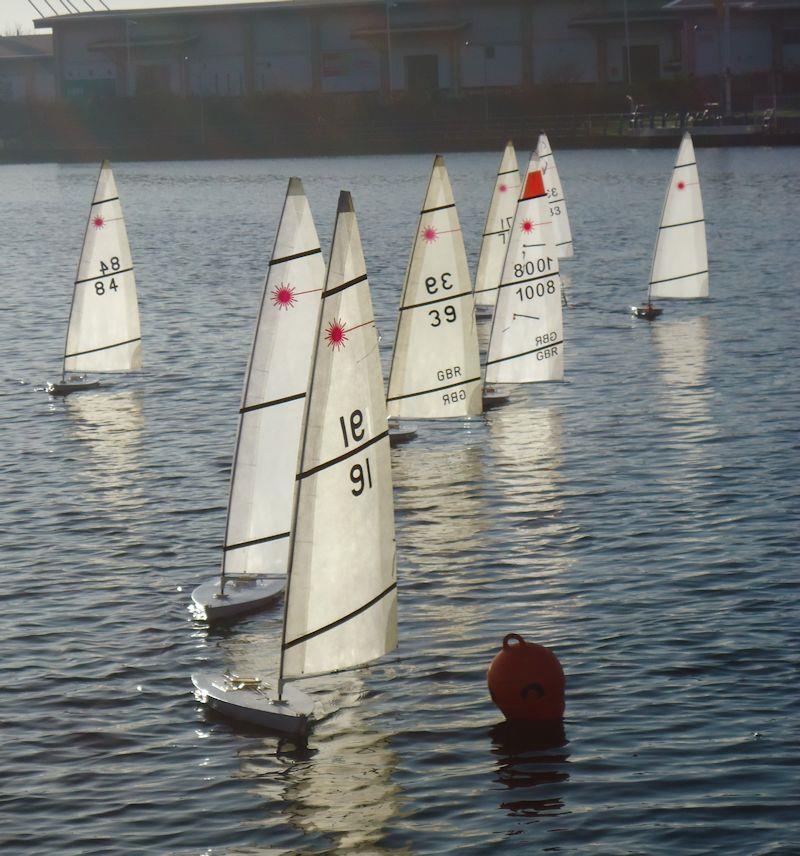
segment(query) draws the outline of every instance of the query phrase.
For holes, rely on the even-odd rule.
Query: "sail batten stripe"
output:
[[[563,344],[563,340],[557,340],[559,341],[549,343],[546,345],[523,352],[498,358],[493,360],[487,360],[486,365],[494,364],[529,355],[553,346]]]
[[[502,283],[496,288],[514,287],[512,286],[520,285],[550,277],[555,277],[559,272],[550,272],[541,275],[507,283]]]
[[[444,205],[421,210],[420,213],[421,215],[451,208],[455,207],[455,203],[451,203]]]
[[[96,201],[91,203],[91,207],[118,200],[120,198],[117,196],[109,198]]]
[[[400,311],[403,311],[411,309],[418,308],[450,300],[454,300],[463,297],[471,295],[473,292],[470,290],[451,295],[450,295],[424,302],[400,307]]]
[[[703,218],[692,221],[687,221],[679,223],[663,225],[659,226],[659,231],[665,229],[672,228],[680,226],[690,225],[704,222],[704,218]]]
[[[101,274],[91,277],[75,281],[75,285],[83,284],[91,282],[95,282],[99,281],[133,271],[133,267],[131,267],[110,272],[106,274]]]
[[[570,239],[565,241],[560,242],[556,242],[555,246],[563,246],[567,244],[572,244],[574,240]]]
[[[248,547],[264,543],[272,542],[278,540],[290,537],[290,532],[285,532],[248,541],[227,545],[223,545],[223,551],[225,552]]]
[[[122,346],[136,342],[141,341],[141,337],[136,337],[136,338],[117,343],[88,350],[69,354],[65,354],[64,359],[67,359],[87,354],[94,353]]]
[[[378,603],[389,594],[397,588],[397,583],[395,580],[391,585],[378,595],[366,603],[346,615],[315,630],[311,631],[283,644],[284,651],[292,647],[303,643],[343,624],[356,617]]]
[[[367,273],[332,288],[323,291],[321,297],[324,299],[340,292],[354,285],[358,284],[367,280]]]
[[[432,393],[458,386],[466,385],[481,380],[480,376],[476,377],[421,391],[409,393],[403,395],[388,397],[386,402],[393,401]]]
[[[314,249],[305,251],[287,256],[274,259],[272,259],[269,263],[270,268],[271,266],[287,262],[297,259],[313,255],[317,253],[321,253],[321,248],[318,247]]]
[[[561,198],[552,200],[548,199],[548,203],[551,204],[555,204],[566,201],[564,197]],[[556,216],[561,216],[559,215],[553,215]]]
[[[519,171],[518,169],[513,169],[509,170],[500,172],[497,173],[498,176],[506,175],[515,173]]]
[[[671,282],[675,280],[697,276],[708,273],[708,269],[701,271],[678,276],[668,278],[656,281],[651,281],[649,285]]]
[[[239,413],[242,414],[248,413],[253,411],[302,399],[306,397],[306,392],[296,394],[256,404],[246,406],[239,409]]]
[[[310,469],[297,474],[296,481],[315,474],[348,458],[360,452],[387,437],[389,432],[387,427],[387,430],[373,437],[369,440],[357,447],[342,454],[342,455],[320,464]]]
[[[673,167],[673,171],[677,169],[696,165],[696,161],[695,161],[684,164],[679,164]]]
[[[483,233],[482,237],[485,237],[495,235],[505,234],[509,232],[510,230],[510,226],[509,229],[506,229],[484,233]]]

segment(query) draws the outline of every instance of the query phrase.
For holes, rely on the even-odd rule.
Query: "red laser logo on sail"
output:
[[[428,243],[432,243],[438,239],[438,234],[435,228],[428,226],[423,229],[422,236],[424,240]]]
[[[681,181],[680,180],[677,184],[677,188],[680,190],[682,190],[686,187],[685,182]]]
[[[279,310],[292,308],[297,301],[294,295],[295,289],[284,283],[282,283],[274,289],[271,296],[273,303]]]
[[[103,217],[98,215],[92,219],[92,224],[95,229],[100,229],[104,227],[105,221]]]
[[[522,222],[521,227],[522,232],[530,234],[534,228],[534,224],[530,219],[526,219]]]
[[[344,323],[339,319],[333,319],[326,328],[325,333],[325,339],[328,346],[335,350],[341,349],[347,341],[346,330]]]
[[[502,193],[506,192],[508,188],[506,184],[502,182],[499,186],[499,191]]]

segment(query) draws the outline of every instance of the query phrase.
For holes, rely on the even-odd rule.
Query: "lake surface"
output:
[[[797,201],[800,196],[800,149],[697,150],[708,228],[712,299],[668,304],[656,324],[631,320],[625,310],[644,297],[653,242],[674,151],[556,151],[575,234],[576,259],[563,263],[572,309],[565,315],[566,383],[514,388],[512,404],[474,421],[421,425],[417,441],[393,452],[398,552],[400,647],[368,668],[307,683],[323,716],[304,747],[212,719],[193,699],[189,674],[202,667],[273,670],[280,631],[279,609],[210,634],[187,610],[190,590],[217,571],[242,378],[287,178],[302,176],[327,255],[339,188],[353,191],[387,366],[402,280],[432,160],[422,156],[115,164],[140,288],[145,370],[104,390],[53,401],[36,387],[58,375],[75,269],[96,175],[96,166],[0,166],[0,414],[0,669],[3,685],[0,784],[0,852],[53,854],[494,853],[697,853],[786,854],[800,852],[800,668],[798,305]],[[564,740],[526,741],[505,730],[485,688],[485,670],[509,631],[553,647],[568,675]],[[500,149],[496,153],[446,156],[473,270]]]

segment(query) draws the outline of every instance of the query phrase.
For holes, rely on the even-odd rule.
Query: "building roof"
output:
[[[759,12],[800,9],[800,0],[722,0],[722,5],[727,6],[734,11]],[[671,0],[662,7],[667,11],[676,12],[702,12],[717,11],[720,5],[719,0]]]
[[[237,2],[202,5],[151,7],[153,8],[117,9],[56,15],[37,19],[33,22],[36,28],[49,28],[56,24],[68,21],[106,20],[110,18],[136,18],[193,15],[215,15],[242,12],[267,11],[282,11],[296,9],[309,9],[329,7],[370,6],[385,7],[385,0],[259,0],[259,2]]]
[[[0,37],[0,60],[24,59],[37,58],[53,58],[53,38],[51,34],[30,34],[24,35]]]

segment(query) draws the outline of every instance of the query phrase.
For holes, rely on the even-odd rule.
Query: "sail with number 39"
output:
[[[496,177],[495,184],[483,234],[475,281],[475,301],[477,306],[494,306],[497,299],[497,289],[499,284],[506,252],[508,238],[519,194],[520,176],[516,153],[512,142],[509,140],[506,145]]]
[[[390,416],[409,419],[473,416],[482,413],[482,389],[478,341],[474,310],[474,300],[463,238],[448,175],[443,158],[437,154],[432,170],[404,283],[389,381],[387,402]]]
[[[561,288],[558,259],[549,233],[552,228],[545,189],[538,156],[534,152],[530,161],[512,225],[493,321],[487,356],[486,383],[520,383],[564,380],[564,347]]]

